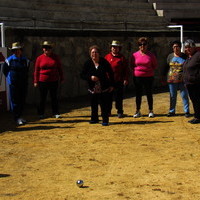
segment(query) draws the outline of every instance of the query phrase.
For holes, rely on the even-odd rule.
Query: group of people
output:
[[[167,65],[164,69],[164,73],[162,74],[167,74],[167,81],[169,86],[170,98],[170,107],[168,117],[175,115],[176,111],[177,91],[180,90],[181,97],[183,102],[183,108],[185,113],[185,117],[191,117],[189,106],[189,96],[193,105],[194,113],[194,118],[188,121],[189,123],[194,124],[200,123],[200,51],[197,50],[194,40],[189,39],[184,42],[185,53],[181,52],[181,45],[182,45],[180,41],[173,41],[172,46],[173,51],[167,58]]]
[[[99,123],[98,105],[100,105],[103,126],[108,126],[112,110],[113,101],[115,101],[115,107],[117,111],[117,116],[120,118],[124,117],[123,102],[124,88],[129,82],[130,74],[132,74],[133,82],[135,86],[136,96],[136,111],[133,117],[137,118],[141,117],[141,107],[143,92],[144,90],[147,98],[149,112],[147,117],[154,118],[153,103],[153,94],[152,90],[153,86],[155,69],[158,68],[156,56],[148,50],[149,40],[145,37],[140,37],[137,42],[138,50],[132,54],[129,62],[121,53],[122,45],[119,41],[113,40],[110,46],[110,52],[103,57],[101,54],[99,46],[95,45],[89,47],[89,58],[84,64],[80,77],[88,82],[88,92],[90,97],[91,109],[91,124]],[[170,105],[168,117],[174,116],[176,113],[177,92],[180,88],[180,93],[183,100],[185,118],[190,116],[188,93],[192,102],[194,110],[194,118],[188,122],[194,124],[200,123],[200,53],[196,48],[194,41],[190,39],[185,41],[184,45],[185,49],[185,53],[181,52],[181,41],[173,41],[172,46],[173,52],[168,55],[166,65],[162,71],[162,77],[167,76],[167,80],[169,88],[170,98]],[[64,80],[61,62],[58,56],[53,53],[53,44],[48,41],[44,41],[42,46],[43,53],[36,59],[34,70],[34,87],[38,87],[40,92],[40,102],[38,108],[38,114],[41,119],[45,117],[45,106],[48,91],[51,97],[52,111],[55,118],[60,118],[58,103],[58,89],[59,85]],[[27,122],[21,117],[27,91],[28,80],[29,60],[21,54],[23,48],[19,42],[12,43],[12,55],[6,59],[3,67],[3,71],[6,77],[9,86],[10,106],[13,112],[15,120],[19,126]]]
[[[58,88],[60,83],[64,81],[62,67],[60,59],[57,55],[53,53],[53,43],[47,41],[43,41],[42,47],[43,53],[37,57],[35,64],[34,71],[34,86],[39,88],[40,97],[40,101],[38,107],[38,114],[40,119],[44,118],[46,100],[48,92],[50,93],[51,99],[52,108],[52,112],[55,118],[59,118],[60,116],[58,106]],[[3,72],[6,77],[7,82],[9,89],[9,95],[10,109],[13,113],[14,119],[18,125],[22,125],[26,123],[26,119],[22,118],[23,110],[25,104],[25,100],[28,88],[28,76],[30,61],[26,57],[22,55],[23,50],[23,46],[19,42],[15,42],[10,49],[13,54],[7,58],[3,66]]]
[[[120,118],[124,116],[123,109],[123,87],[129,83],[129,69],[132,70],[132,76],[135,87],[136,95],[136,111],[133,117],[137,118],[141,117],[141,107],[143,92],[144,90],[147,98],[149,112],[148,117],[152,118],[154,117],[153,104],[153,95],[152,91],[154,79],[154,73],[158,65],[156,57],[153,53],[148,50],[148,40],[145,36],[138,39],[138,51],[132,53],[129,65],[125,58],[120,52],[122,46],[119,41],[112,41],[110,48],[110,52],[104,57],[100,56],[100,50],[98,46],[91,46],[89,49],[90,58],[86,62],[81,73],[81,77],[88,82],[91,102],[91,119],[90,123],[99,123],[98,112],[98,104],[101,108],[101,113],[103,121],[102,125],[106,127],[109,123],[109,117],[111,114],[113,98],[114,96],[118,117]],[[194,118],[188,121],[189,123],[194,124],[200,123],[200,53],[197,49],[194,40],[189,39],[184,42],[185,53],[181,52],[181,41],[176,41],[172,42],[172,48],[173,52],[169,54],[166,61],[166,65],[161,72],[161,78],[163,81],[163,77],[167,76],[167,82],[169,87],[170,99],[170,104],[168,117],[175,116],[176,112],[177,93],[179,89],[183,102],[183,106],[185,117],[191,117],[189,106],[189,96],[192,102],[194,110]]]
[[[109,117],[111,114],[113,99],[115,100],[115,106],[117,110],[118,117],[121,118],[124,116],[123,105],[123,94],[124,88],[129,82],[130,68],[132,68],[133,80],[135,85],[136,93],[136,112],[132,117],[140,117],[141,113],[140,111],[143,92],[143,88],[146,92],[148,101],[149,111],[149,117],[154,117],[153,108],[153,100],[152,89],[154,77],[154,71],[157,67],[157,61],[155,55],[149,51],[147,47],[148,43],[148,39],[144,37],[138,39],[139,50],[131,55],[130,67],[127,60],[121,53],[122,45],[119,41],[113,40],[110,46],[110,52],[104,57],[100,56],[100,50],[98,46],[91,46],[89,49],[89,53],[90,57],[84,65],[83,69],[81,73],[81,78],[87,81],[89,86],[89,90],[91,102],[91,119],[90,123],[99,123],[98,114],[98,105],[100,105],[103,122],[102,125],[106,127],[109,123]],[[97,90],[96,88],[100,88]]]

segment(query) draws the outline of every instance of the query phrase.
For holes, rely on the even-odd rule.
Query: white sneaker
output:
[[[23,125],[23,122],[20,117],[19,119],[17,119],[16,123],[18,124],[16,125],[20,125],[18,126]]]
[[[58,119],[58,118],[62,117],[58,114],[54,115],[54,117]]]
[[[154,118],[154,113],[152,112],[150,112],[148,116],[150,118]]]
[[[23,123],[24,124],[28,122],[24,119],[22,118],[21,118],[20,118]]]
[[[141,117],[141,113],[140,112],[136,112],[133,116],[135,118],[137,118]]]

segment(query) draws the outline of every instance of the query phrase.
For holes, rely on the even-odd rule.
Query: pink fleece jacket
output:
[[[138,77],[149,77],[154,76],[154,71],[157,67],[157,60],[154,54],[149,51],[146,52],[146,54],[142,54],[140,53],[142,52],[138,51],[134,53],[133,53],[131,57],[131,65],[133,72],[133,76]]]

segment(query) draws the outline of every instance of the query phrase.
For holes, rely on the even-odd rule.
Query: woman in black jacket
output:
[[[83,69],[81,73],[81,78],[87,81],[88,83],[89,88],[88,90],[90,94],[91,108],[91,119],[90,123],[92,124],[97,123],[99,122],[98,111],[98,105],[100,104],[101,109],[101,113],[103,121],[102,124],[103,126],[107,126],[109,122],[109,107],[107,106],[109,101],[110,101],[110,93],[113,89],[114,83],[114,77],[112,69],[109,63],[102,57],[100,57],[99,47],[95,45],[89,48],[89,53],[90,57],[85,63]]]
[[[186,53],[188,56],[188,57],[183,66],[183,79],[186,86],[188,90],[189,96],[192,102],[194,110],[194,119],[193,119],[187,122],[194,124],[200,123],[200,52],[198,51],[197,50],[196,46],[193,40],[189,39],[187,40],[186,40],[184,44]]]

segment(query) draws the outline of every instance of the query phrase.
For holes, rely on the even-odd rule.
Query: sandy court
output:
[[[135,119],[132,116],[135,111],[135,98],[131,97],[124,100],[124,109],[127,116],[121,119],[116,118],[116,110],[113,108],[113,115],[110,119],[110,126],[104,127],[99,124],[90,125],[88,122],[90,119],[90,107],[82,103],[77,106],[77,102],[71,103],[62,103],[62,119],[57,119],[49,118],[42,120],[37,119],[34,108],[25,113],[29,124],[16,128],[11,122],[11,118],[8,112],[0,118],[1,122],[0,139],[0,200],[7,200],[109,200],[200,200],[200,125],[192,125],[186,122],[190,120],[184,117],[181,100],[178,95],[177,113],[180,115],[173,117],[166,117],[169,105],[169,93],[159,93],[154,95],[154,111],[157,117],[153,118],[147,118],[147,107],[146,98],[143,98],[142,109],[143,117]],[[76,180],[84,179],[84,187],[80,188],[76,186]]]

